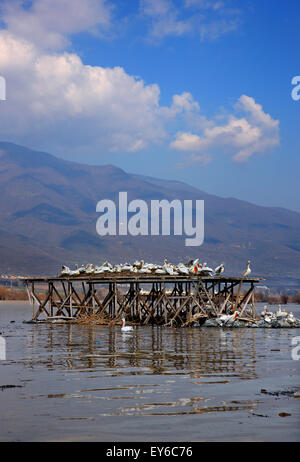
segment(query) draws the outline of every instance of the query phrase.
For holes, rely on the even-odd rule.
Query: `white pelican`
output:
[[[174,274],[174,270],[171,264],[170,265],[166,259],[165,258],[163,268],[167,274],[173,275]]]
[[[287,320],[289,323],[293,325],[296,321],[297,321],[292,312],[290,312],[289,314],[288,312]]]
[[[268,314],[268,310],[267,305],[264,305],[264,309],[261,313],[262,318],[263,317],[267,315]]]
[[[230,324],[236,319],[240,312],[236,311],[231,315],[227,315],[225,314],[220,316],[219,318],[222,322],[224,324]]]
[[[276,318],[279,319],[283,319],[288,318],[286,317],[290,314],[288,312],[284,311],[281,310],[281,305],[279,305],[279,307],[276,313]]]
[[[189,270],[188,269],[183,263],[179,263],[177,267],[178,272],[182,274],[189,274]]]
[[[124,317],[123,316],[122,321],[121,331],[124,332],[132,331],[133,329],[133,327],[131,326],[126,326],[125,323],[126,322]]]
[[[221,263],[221,265],[217,266],[214,271],[215,274],[218,275],[222,274],[224,271],[224,263]]]
[[[243,271],[242,276],[245,276],[243,277],[250,275],[251,271],[250,266],[250,261],[248,261],[246,269]]]
[[[203,263],[205,264],[199,269],[199,273],[202,275],[206,275],[209,276],[213,273],[213,269],[207,266],[207,263]]]
[[[121,271],[133,271],[133,266],[126,262],[125,264],[121,266]]]

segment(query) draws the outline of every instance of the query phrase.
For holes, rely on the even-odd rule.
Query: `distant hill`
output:
[[[226,274],[240,274],[249,258],[254,276],[267,276],[267,285],[281,287],[300,288],[300,214],[283,208],[259,206],[233,198],[220,198],[178,181],[170,181],[127,173],[114,165],[91,166],[63,160],[49,154],[35,151],[8,142],[0,142],[0,189],[1,193],[0,210],[0,273],[39,274],[50,275],[59,273],[62,264],[100,263],[107,259],[115,263],[142,259],[161,263],[165,257],[174,263],[196,257],[212,266],[225,262]],[[96,222],[99,216],[96,210],[96,203],[102,199],[113,199],[117,203],[119,191],[128,191],[128,200],[142,199],[148,202],[152,199],[193,199],[203,199],[205,203],[205,241],[201,247],[185,247],[184,236],[110,236],[100,237],[96,232]]]

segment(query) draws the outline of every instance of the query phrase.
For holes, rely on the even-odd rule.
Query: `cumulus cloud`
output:
[[[111,26],[112,16],[112,6],[105,0],[35,0],[29,3],[15,0],[10,0],[2,3],[1,18],[6,27],[0,30],[0,69],[9,84],[7,104],[0,107],[0,137],[26,143],[31,140],[32,134],[37,143],[47,139],[47,146],[52,147],[52,143],[61,149],[77,147],[92,150],[115,151],[135,152],[145,148],[151,144],[161,143],[168,135],[166,124],[182,114],[198,110],[198,104],[194,102],[191,94],[174,95],[170,106],[161,106],[160,101],[160,87],[156,84],[147,84],[141,79],[128,74],[122,67],[105,68],[100,66],[85,65],[77,54],[65,51],[72,35],[85,30],[97,33]]]
[[[175,131],[176,123],[189,129],[177,132],[171,148],[193,153],[186,162],[207,164],[210,160],[209,150],[224,145],[234,150],[234,160],[245,160],[253,154],[278,143],[278,121],[274,121],[253,99],[245,95],[241,96],[234,109],[236,113],[243,112],[244,116],[229,115],[226,123],[221,124],[207,118],[201,113],[199,104],[188,91],[173,96],[169,107],[160,104],[160,88],[156,83],[148,84],[141,79],[128,74],[121,66],[110,68],[86,65],[77,54],[65,50],[71,35],[87,29],[96,33],[102,28],[110,27],[112,10],[106,0],[35,0],[29,3],[11,0],[3,4],[1,19],[7,27],[0,29],[0,68],[7,81],[7,99],[0,107],[0,138],[31,145],[33,140],[42,149],[68,150],[81,149],[95,153],[100,151],[123,152],[136,152],[154,144],[169,143],[171,130]],[[172,0],[144,1],[144,13],[154,17],[170,15],[177,20]],[[214,3],[216,9],[216,2],[206,0],[206,8]],[[190,0],[186,8],[193,8]]]
[[[265,152],[266,150],[279,144],[279,121],[272,119],[270,115],[264,112],[262,106],[256,103],[254,99],[246,95],[242,95],[233,109],[236,111],[243,112],[244,116],[239,118],[234,114],[229,114],[226,119],[225,123],[220,124],[213,120],[203,129],[201,134],[189,132],[177,132],[173,141],[170,145],[171,148],[182,151],[205,152],[209,150],[218,149],[230,153],[234,161],[247,161],[253,154]]]
[[[49,49],[61,49],[70,44],[69,36],[84,31],[88,30],[93,33],[99,33],[103,30],[107,30],[111,23],[112,11],[112,7],[104,0],[35,0],[29,4],[15,0],[5,0],[2,5],[1,12],[2,20],[6,25],[8,30],[16,37],[34,42],[37,46]]]
[[[166,134],[162,121],[163,114],[159,102],[160,90],[157,84],[147,85],[141,80],[127,74],[122,67],[107,68],[84,65],[77,54],[67,53],[43,53],[32,43],[18,38],[6,31],[0,31],[0,67],[9,84],[8,103],[0,114],[1,133],[20,135],[32,132],[33,128],[43,136],[57,132],[58,139],[64,140],[88,139],[91,144],[98,142],[107,149],[133,151],[143,148],[150,142],[157,142],[164,138]]]

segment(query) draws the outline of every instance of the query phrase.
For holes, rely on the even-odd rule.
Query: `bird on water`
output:
[[[121,331],[124,332],[132,331],[133,329],[133,327],[132,326],[128,326],[124,325],[126,324],[125,318],[123,316],[122,321]]]

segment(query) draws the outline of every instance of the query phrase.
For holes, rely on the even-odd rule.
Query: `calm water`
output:
[[[292,359],[292,338],[300,335],[300,329],[245,329],[187,328],[183,329],[138,327],[131,334],[122,334],[118,327],[30,324],[21,321],[31,319],[31,308],[25,302],[0,302],[0,331],[6,342],[6,359],[0,361],[0,441],[239,441],[300,441],[300,399],[293,396],[294,392],[300,391],[300,361]],[[300,306],[287,306],[299,318]]]

